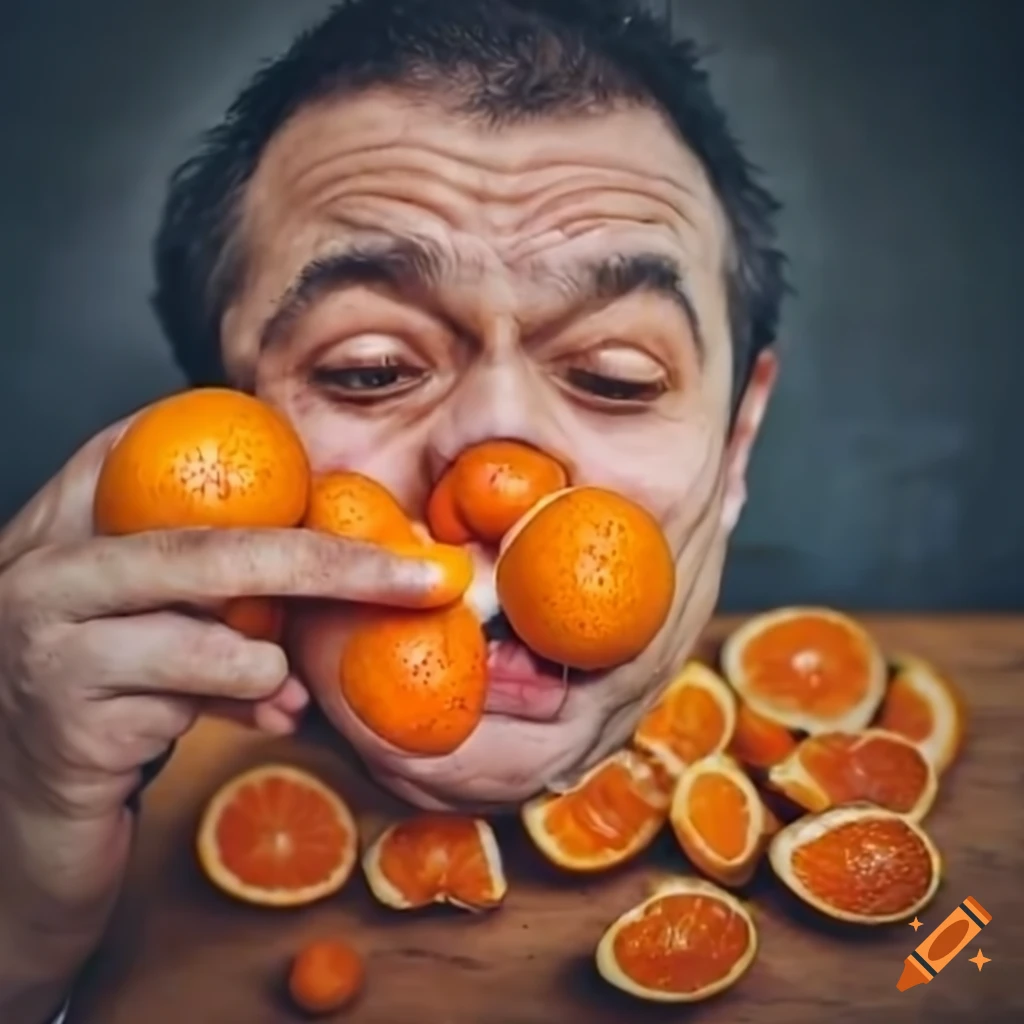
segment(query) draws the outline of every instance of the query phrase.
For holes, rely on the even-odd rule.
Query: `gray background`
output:
[[[1024,377],[1019,248],[1024,228],[1024,0],[652,0],[682,29],[716,49],[709,62],[717,88],[754,156],[787,204],[783,228],[799,293],[786,310],[782,383],[752,470],[751,499],[727,573],[724,604],[743,609],[790,601],[827,601],[853,608],[1024,608],[1024,432],[1017,399]],[[326,0],[0,0],[0,520],[5,520],[80,442],[105,423],[181,384],[148,309],[150,243],[166,177],[199,130],[216,119],[258,60],[276,54],[296,31],[328,6]]]

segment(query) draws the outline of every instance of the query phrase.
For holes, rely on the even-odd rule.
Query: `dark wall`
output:
[[[733,608],[818,599],[853,607],[1024,608],[1024,432],[1016,398],[1024,382],[1024,340],[1019,321],[1024,272],[1016,251],[1024,235],[1024,2],[1007,0],[679,0],[670,4],[674,27],[716,48],[709,61],[720,95],[734,113],[739,132],[787,204],[783,228],[798,294],[786,311],[781,387],[752,471],[751,498],[727,575],[725,603]],[[166,176],[198,131],[216,118],[258,60],[274,54],[328,3],[324,0],[95,0],[5,0],[0,8],[0,520],[6,519],[79,443],[106,422],[180,384],[148,309],[149,245]]]

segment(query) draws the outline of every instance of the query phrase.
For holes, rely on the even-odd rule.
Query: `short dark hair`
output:
[[[498,125],[550,114],[606,110],[621,102],[650,106],[665,113],[702,164],[725,212],[731,235],[731,255],[727,271],[734,353],[735,394],[744,385],[756,355],[774,341],[785,287],[785,262],[775,240],[778,204],[744,154],[711,92],[694,43],[671,38],[668,26],[624,0],[350,0],[334,8],[317,26],[299,36],[285,54],[256,74],[218,125],[205,135],[200,150],[174,173],[155,245],[155,308],[182,370],[196,386],[224,382],[219,323],[243,276],[246,255],[238,231],[242,196],[270,139],[299,108],[325,97],[384,84],[454,96],[462,109]]]

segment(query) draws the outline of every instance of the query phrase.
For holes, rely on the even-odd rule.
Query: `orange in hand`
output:
[[[416,544],[419,540],[413,529],[411,521],[390,491],[373,479],[357,472],[337,471],[314,477],[310,488],[309,502],[304,521],[306,527],[334,535],[386,546],[397,544]]]
[[[433,903],[446,903],[469,910],[480,911],[495,908],[503,901],[507,888],[499,849],[491,826],[485,820],[453,815],[423,814],[398,823],[387,828],[367,851],[363,860],[364,872],[373,894],[383,905],[400,910],[418,909]]]
[[[564,468],[549,455],[522,443],[504,440],[494,440],[479,444],[462,452],[438,482],[428,503],[427,516],[432,534],[440,541],[461,545],[472,539],[495,544],[542,498],[565,487],[568,479]]]
[[[628,662],[646,647],[666,622],[675,592],[675,567],[671,551],[658,523],[646,510],[616,493],[595,487],[578,487],[551,495],[533,508],[503,540],[496,567],[496,587],[501,607],[519,638],[537,654],[559,664],[585,670],[605,669]]]
[[[349,1004],[361,989],[364,977],[364,967],[361,958],[348,944],[335,940],[320,940],[306,945],[295,957],[288,978],[289,993],[296,1006],[307,1014],[318,1015],[333,1013]]]
[[[612,985],[640,999],[665,1003],[696,1002],[718,994],[737,982],[753,962],[758,943],[754,923],[748,910],[738,899],[708,881],[680,876],[661,883],[655,894],[621,916],[607,929],[597,948],[596,963],[600,974]]]
[[[462,603],[427,611],[374,610],[363,613],[343,649],[339,670],[340,687],[351,709],[368,728],[400,750],[428,757],[450,753],[467,740],[482,718],[487,687],[486,640],[480,624],[472,610]]]
[[[137,415],[107,455],[99,475],[94,498],[94,522],[97,532],[118,536],[152,530],[210,527],[229,528],[290,528],[299,524],[307,508],[310,472],[303,444],[283,415],[255,398],[234,390],[211,388],[184,392],[156,403]],[[279,640],[283,608],[272,599],[247,598],[237,607],[229,601],[223,617],[230,626],[253,638]]]

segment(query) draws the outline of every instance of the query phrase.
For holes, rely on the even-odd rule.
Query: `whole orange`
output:
[[[304,522],[307,527],[336,535],[383,545],[394,543],[414,543],[418,540],[407,515],[391,492],[378,482],[360,473],[349,471],[338,471],[314,477],[310,491],[309,502]]]
[[[339,669],[340,688],[351,709],[371,731],[403,751],[423,755],[444,755],[458,748],[474,730],[482,717],[487,686],[486,641],[480,624],[472,610],[462,603],[426,611],[364,610],[342,651]]]
[[[513,525],[542,498],[566,486],[568,478],[563,467],[549,455],[523,443],[505,440],[493,440],[476,445],[462,452],[438,484],[428,506],[428,521],[436,538],[451,543],[466,543],[466,532],[480,541],[497,543]]]
[[[648,645],[667,619],[675,592],[675,568],[671,551],[657,521],[645,509],[619,494],[596,487],[579,487],[557,493],[537,505],[504,540],[496,567],[496,588],[502,609],[519,638],[538,654],[557,663],[587,671],[607,668],[630,661]]]
[[[196,527],[293,527],[302,520],[308,500],[310,469],[301,441],[283,415],[255,398],[232,390],[212,388],[185,392],[160,401],[138,414],[107,456],[99,476],[94,499],[94,523],[99,533],[120,535],[150,530]]]
[[[288,980],[289,993],[297,1006],[308,1014],[328,1014],[340,1009],[352,1001],[362,986],[364,977],[364,967],[361,958],[347,943],[334,940],[320,940],[309,944],[299,951],[292,964]]]

